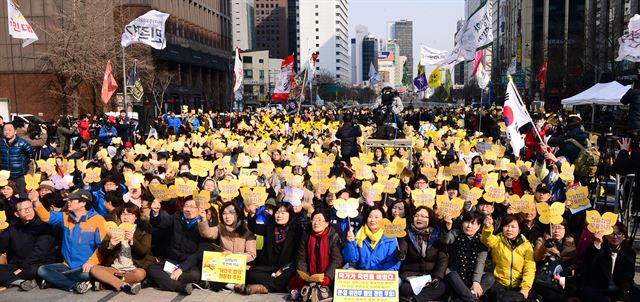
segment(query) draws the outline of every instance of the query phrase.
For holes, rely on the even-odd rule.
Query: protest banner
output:
[[[240,284],[244,284],[246,275],[246,254],[224,254],[216,252],[205,251],[203,255],[201,280],[206,281]]]
[[[398,275],[398,271],[377,271],[349,270],[337,269],[335,275],[336,277],[334,289],[334,301],[339,302],[347,302],[352,301],[356,302],[367,301],[367,302],[398,301],[399,297]]]

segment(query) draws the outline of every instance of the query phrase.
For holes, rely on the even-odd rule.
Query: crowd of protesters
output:
[[[626,138],[620,141],[618,155],[596,167],[596,175],[579,175],[563,170],[578,159],[582,146],[599,143],[582,130],[580,117],[560,114],[534,114],[534,124],[525,132],[526,149],[514,156],[505,133],[500,107],[479,111],[471,108],[415,109],[408,107],[402,113],[402,130],[414,148],[366,150],[364,142],[375,132],[370,109],[326,110],[304,110],[297,115],[274,109],[231,113],[169,112],[156,120],[145,133],[132,128],[126,113],[94,120],[87,116],[61,118],[54,133],[39,129],[28,131],[23,122],[4,123],[0,149],[0,210],[5,214],[0,233],[0,285],[28,291],[38,286],[56,288],[81,294],[102,288],[136,294],[145,286],[189,295],[195,290],[233,291],[243,294],[289,293],[291,299],[308,299],[309,283],[299,273],[324,275],[315,285],[332,294],[337,268],[398,271],[400,301],[454,300],[459,301],[639,301],[634,279],[636,257],[625,222],[617,221],[609,234],[587,228],[585,207],[576,208],[566,197],[568,191],[583,186],[594,192],[593,181],[606,169],[622,173],[636,173],[639,153]],[[225,284],[201,281],[202,254],[216,244],[226,253],[245,254],[247,261],[246,284]],[[465,201],[459,213],[443,213],[434,202],[418,202],[417,194],[433,188],[438,196]],[[384,220],[406,218],[406,237],[396,238],[383,235]],[[559,223],[543,223],[541,206],[561,202],[564,212]],[[162,197],[158,188],[171,188],[179,183],[194,183],[194,195]],[[358,214],[347,218],[337,213],[336,200],[358,199]],[[268,196],[261,202],[248,204],[239,191],[244,188],[264,188]],[[526,195],[534,198],[529,209],[514,211],[513,203]],[[110,232],[108,222],[133,226],[117,236]],[[503,196],[487,198],[487,186],[498,186],[504,190]],[[431,278],[417,290],[410,280],[427,275]],[[195,203],[199,191],[208,191],[209,203]],[[373,184],[393,184],[391,189],[372,193]],[[453,165],[463,165],[462,173],[451,173]]]

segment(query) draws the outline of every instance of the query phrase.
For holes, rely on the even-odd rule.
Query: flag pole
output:
[[[125,48],[123,45],[122,49],[122,53],[123,79],[123,106],[125,111],[128,112],[127,103],[127,98],[126,93],[127,87],[126,76],[126,72],[125,53]]]
[[[523,102],[519,94],[518,90],[514,87],[513,87],[516,97],[518,104],[524,111],[529,121],[532,125],[533,129],[536,134],[537,137],[546,150],[547,146],[542,138],[537,128]],[[509,81],[508,85],[514,85],[512,79],[511,75],[508,75],[508,79]]]

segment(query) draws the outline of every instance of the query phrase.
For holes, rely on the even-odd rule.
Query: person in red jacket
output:
[[[540,139],[537,135],[533,127],[526,133],[525,139],[525,146],[527,147],[524,159],[529,160],[533,158],[542,153],[542,149]],[[545,138],[546,132],[550,129],[550,125],[546,123],[544,115],[541,114],[534,117],[535,126],[539,133],[543,141]]]
[[[87,115],[83,114],[80,118],[78,122],[78,126],[79,134],[80,138],[81,138],[87,142],[89,141],[90,137],[89,129],[90,125],[89,119]]]

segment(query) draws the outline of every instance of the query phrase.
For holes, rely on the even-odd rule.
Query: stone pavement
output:
[[[96,292],[90,291],[83,295],[76,294],[55,289],[51,289],[41,290],[37,288],[29,292],[20,292],[14,287],[0,292],[0,301],[5,302],[50,302],[48,301],[73,302],[78,301],[87,302],[91,301],[98,302],[123,302],[127,301],[146,302],[178,302],[213,301],[236,302],[246,301],[251,302],[284,302],[286,294],[274,294],[245,296],[229,292],[214,292],[210,290],[202,290],[194,289],[193,294],[189,296],[178,295],[177,293],[165,292],[150,288],[142,289],[140,293],[134,296],[123,293],[119,293],[109,290],[104,290]]]

